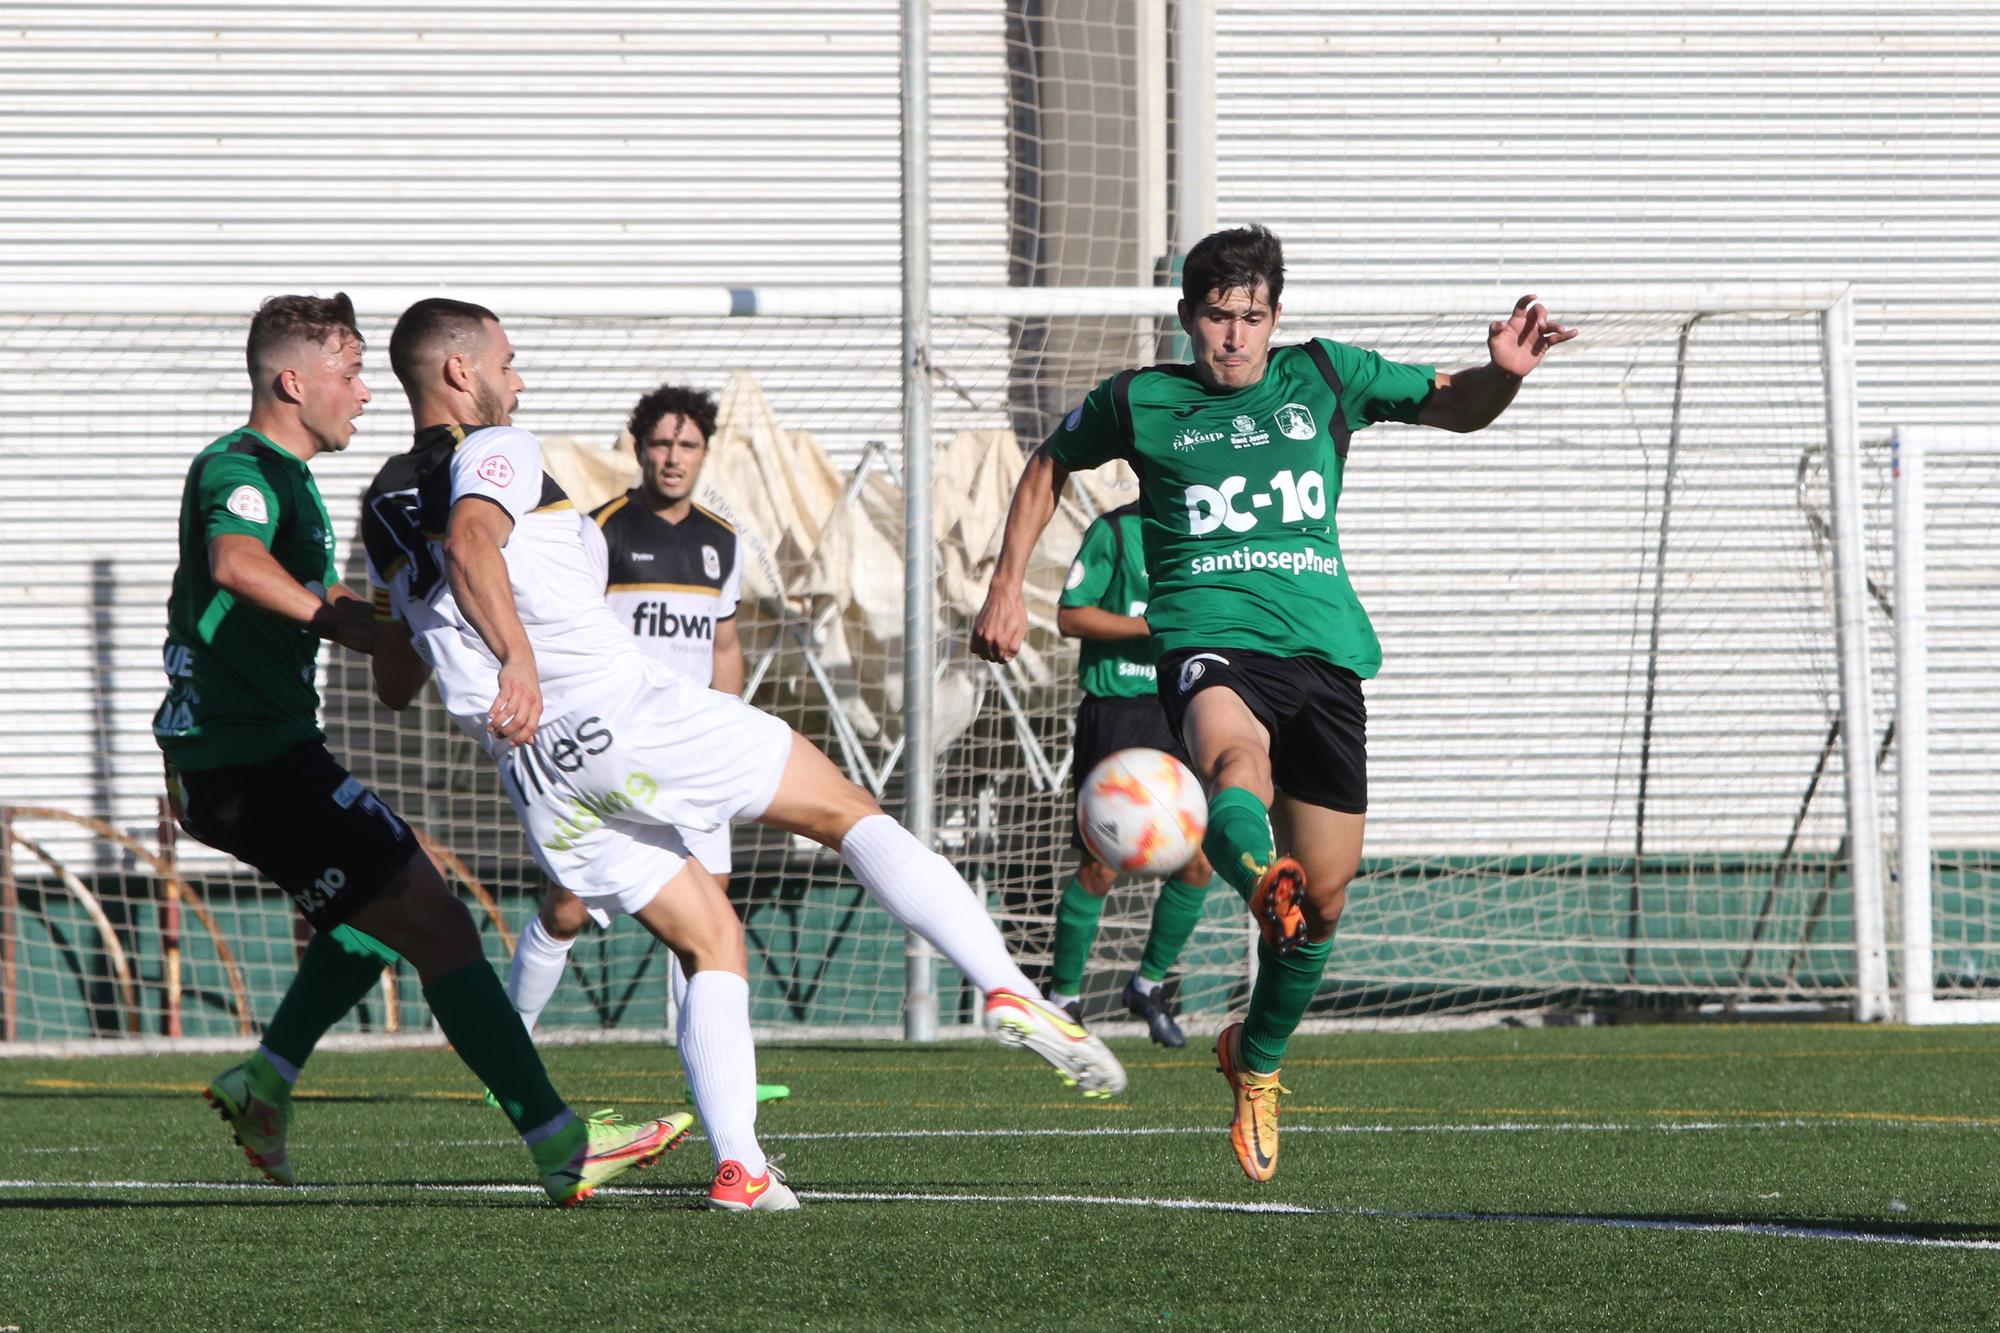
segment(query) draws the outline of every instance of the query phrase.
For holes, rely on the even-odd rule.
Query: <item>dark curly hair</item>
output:
[[[628,428],[634,440],[635,452],[643,450],[654,429],[662,419],[670,416],[686,418],[694,423],[706,442],[713,439],[717,425],[717,405],[710,395],[693,387],[669,384],[661,386],[641,397],[628,419]]]
[[[1183,265],[1182,295],[1191,308],[1200,305],[1212,293],[1225,295],[1236,290],[1254,294],[1259,281],[1264,282],[1271,304],[1278,305],[1284,282],[1283,246],[1274,233],[1258,223],[1244,227],[1219,231],[1206,236],[1189,251]]]

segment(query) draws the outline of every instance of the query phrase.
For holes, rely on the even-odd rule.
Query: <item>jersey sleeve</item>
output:
[[[719,603],[716,613],[717,620],[733,617],[737,612],[741,594],[743,552],[741,538],[731,533],[730,568],[719,591]]]
[[[1374,351],[1319,338],[1342,382],[1342,406],[1351,431],[1382,421],[1412,423],[1435,390],[1435,366],[1392,362]]]
[[[499,505],[517,523],[539,505],[542,489],[542,457],[538,441],[530,432],[510,427],[490,427],[471,433],[454,453],[451,462],[451,505],[474,495]]]
[[[377,567],[373,556],[363,552],[370,589],[370,598],[374,616],[378,622],[395,623],[403,619],[396,604],[391,583]]]
[[[1069,472],[1089,470],[1130,454],[1127,433],[1117,418],[1113,379],[1106,379],[1090,392],[1080,404],[1070,412],[1049,436],[1044,446],[1055,461]]]
[[[1058,604],[1062,608],[1099,606],[1113,577],[1116,554],[1112,522],[1100,517],[1088,527],[1067,576]]]
[[[196,503],[204,543],[223,535],[246,535],[256,538],[267,550],[272,546],[282,514],[276,489],[252,456],[226,453],[209,458],[198,475]]]
[[[584,567],[592,586],[601,590],[607,588],[609,583],[609,543],[604,529],[593,516],[584,520],[581,525],[581,542]]]

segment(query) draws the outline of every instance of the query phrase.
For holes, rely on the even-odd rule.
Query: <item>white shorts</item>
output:
[[[542,870],[599,914],[637,912],[682,868],[691,853],[710,865],[702,851],[719,843],[726,856],[730,821],[756,819],[774,798],[791,750],[793,732],[785,723],[727,694],[694,684],[662,664],[645,659],[633,677],[556,717],[544,717],[532,746],[513,749],[500,763],[502,780]]]

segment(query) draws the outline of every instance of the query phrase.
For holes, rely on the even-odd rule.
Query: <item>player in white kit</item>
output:
[[[791,1199],[755,1141],[755,1085],[743,927],[711,874],[690,857],[678,829],[710,830],[735,819],[756,820],[835,848],[866,889],[904,926],[926,938],[983,993],[1000,1041],[1029,1048],[1090,1096],[1123,1091],[1125,1072],[1102,1042],[1049,1006],[1014,963],[980,902],[948,862],[916,841],[802,736],[731,695],[698,686],[646,656],[610,609],[586,550],[586,519],[543,471],[536,437],[509,424],[522,387],[507,334],[490,310],[436,297],[406,310],[391,340],[391,362],[408,395],[418,432],[412,452],[386,464],[363,509],[372,576],[388,591],[386,613],[407,626],[406,651],[393,633],[375,659],[377,695],[405,705],[434,671],[448,713],[492,755],[542,870],[589,906],[634,915],[682,959],[690,980],[680,1022],[680,1050],[718,1165],[710,1202],[733,1209],[776,1207]]]
[[[716,428],[717,408],[711,396],[692,388],[666,384],[640,397],[627,422],[641,471],[640,484],[591,511],[585,546],[600,563],[607,604],[646,654],[700,685],[740,697],[745,667],[735,619],[741,584],[740,550],[733,525],[692,500]],[[559,985],[575,941],[588,919],[608,926],[608,918],[553,882],[539,911],[519,935],[507,981],[508,996],[531,1032]],[[729,824],[707,830],[681,829],[688,851],[727,889],[732,866]],[[676,1012],[685,1002],[686,974],[670,951],[671,988]],[[760,1085],[759,1098],[783,1092]]]

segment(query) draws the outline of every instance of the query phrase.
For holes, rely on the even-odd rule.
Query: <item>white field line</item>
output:
[[[1808,1226],[1783,1223],[1701,1222],[1682,1219],[1364,1208],[1327,1208],[1292,1203],[1093,1195],[1042,1194],[1022,1195],[926,1192],[799,1190],[802,1199],[811,1202],[873,1202],[1110,1207],[1239,1214],[1269,1214],[1379,1220],[1564,1226],[1628,1230],[1746,1235],[1778,1239],[1902,1245],[2000,1252],[2000,1241],[1925,1236],[1906,1232]],[[55,1182],[0,1179],[0,1190],[114,1190],[234,1193],[361,1192],[541,1196],[539,1186],[500,1183],[379,1186],[309,1185],[286,1188],[251,1182],[150,1181],[120,1180]],[[694,1200],[705,1193],[698,1187],[619,1187],[612,1195]]]
[[[1524,1134],[1539,1133],[1701,1133],[1746,1130],[1853,1128],[1852,1122],[1793,1118],[1745,1119],[1722,1121],[1672,1121],[1651,1123],[1525,1122],[1410,1124],[1286,1125],[1286,1135]],[[764,1142],[862,1141],[1109,1138],[1143,1138],[1169,1136],[1216,1136],[1227,1132],[1227,1125],[1189,1127],[1123,1126],[1016,1128],[904,1129],[763,1133]],[[466,1140],[397,1140],[392,1145],[399,1148],[498,1148],[518,1145],[516,1138],[479,1138]],[[113,1150],[101,1145],[67,1145],[47,1147],[0,1147],[0,1155],[68,1155]],[[1901,1129],[1948,1130],[1968,1127],[1928,1121],[1873,1121]],[[705,1139],[699,1127],[691,1132],[689,1142]],[[310,1143],[303,1135],[295,1142]]]

